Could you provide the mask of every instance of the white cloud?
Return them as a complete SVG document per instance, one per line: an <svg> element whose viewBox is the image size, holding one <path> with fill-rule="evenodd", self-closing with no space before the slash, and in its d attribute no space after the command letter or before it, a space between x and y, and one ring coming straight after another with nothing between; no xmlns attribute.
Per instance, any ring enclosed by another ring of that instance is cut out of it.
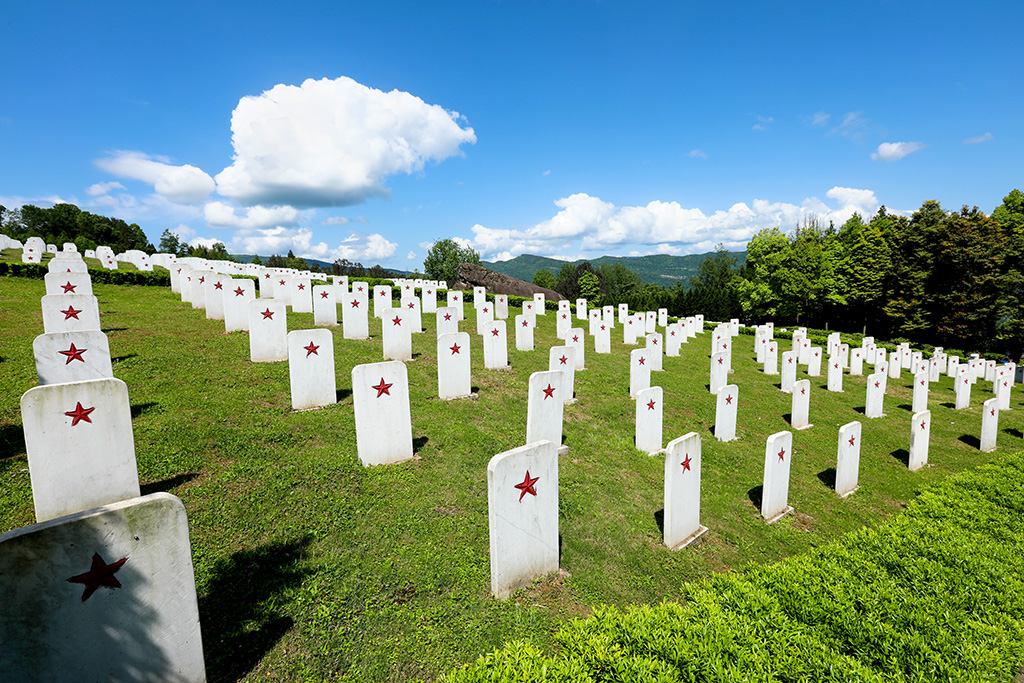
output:
<svg viewBox="0 0 1024 683"><path fill-rule="evenodd" d="M871 159L877 161L889 162L896 161L912 153L923 149L926 145L920 142L895 142L893 143L884 143L880 144L876 152L871 154Z"/></svg>
<svg viewBox="0 0 1024 683"><path fill-rule="evenodd" d="M829 130L829 134L837 134L853 140L862 140L867 131L868 123L867 119L863 118L861 111L849 112L843 116L842 121L836 126Z"/></svg>
<svg viewBox="0 0 1024 683"><path fill-rule="evenodd" d="M416 259L416 253L413 251L409 251L407 255L407 260L412 260Z"/></svg>
<svg viewBox="0 0 1024 683"><path fill-rule="evenodd" d="M245 228L236 230L230 241L212 238L200 239L224 242L230 253L268 254L284 254L291 250L299 257L330 261L341 258L370 263L378 263L393 256L398 245L377 234L350 233L334 248L324 241L315 241L311 228L289 228L278 226L273 228L257 229Z"/></svg>
<svg viewBox="0 0 1024 683"><path fill-rule="evenodd" d="M254 206L247 208L244 216L236 215L234 208L222 202L214 201L206 204L203 211L205 221L210 227L219 228L239 228L260 229L279 226L288 227L295 225L299 218L300 211L290 206L280 206L274 207Z"/></svg>
<svg viewBox="0 0 1024 683"><path fill-rule="evenodd" d="M111 182L97 183L90 186L86 189L86 194L92 197L96 197L107 194L114 189L119 189L126 190L125 186L120 183L112 180Z"/></svg>
<svg viewBox="0 0 1024 683"><path fill-rule="evenodd" d="M551 174L551 170L550 169L542 172L542 176L548 176Z"/></svg>
<svg viewBox="0 0 1024 683"><path fill-rule="evenodd" d="M704 151L700 149L694 149L689 152L688 156L691 158L707 159L708 155Z"/></svg>
<svg viewBox="0 0 1024 683"><path fill-rule="evenodd" d="M823 127L827 125L831 117L830 114L820 111L805 119L805 120L809 125L817 127Z"/></svg>
<svg viewBox="0 0 1024 683"><path fill-rule="evenodd" d="M299 86L280 84L258 96L242 98L232 115L234 162L215 177L219 193L244 204L286 204L298 206L336 206L360 203L369 197L389 195L383 181L392 174L420 172L427 161L440 161L459 153L460 145L477 141L473 129L461 127L462 116L402 91L385 92L367 87L343 76L337 79L306 80Z"/></svg>
<svg viewBox="0 0 1024 683"><path fill-rule="evenodd" d="M214 180L199 168L189 165L176 166L171 164L163 157L155 157L136 151L113 151L110 157L95 160L95 164L103 170L114 175L142 181L153 185L155 192L173 202L183 204L192 204L202 202L215 188Z"/></svg>
<svg viewBox="0 0 1024 683"><path fill-rule="evenodd" d="M79 203L74 198L68 199L64 199L57 195L48 195L50 196L33 197L11 196L0 196L0 204L10 210L18 209L26 205L31 205L43 208L49 208L57 204L66 203L75 204Z"/></svg>
<svg viewBox="0 0 1024 683"><path fill-rule="evenodd" d="M170 229L170 232L175 235L181 240L189 240L197 235L196 231L187 225L183 223L174 228Z"/></svg>
<svg viewBox="0 0 1024 683"><path fill-rule="evenodd" d="M994 139L994 136L990 132L986 132L982 135L973 137L966 138L963 142L966 144L976 144L988 142Z"/></svg>
<svg viewBox="0 0 1024 683"><path fill-rule="evenodd" d="M840 225L856 212L867 218L873 215L879 204L873 191L836 186L826 192L830 204L811 196L798 204L759 199L734 204L726 210L718 210L708 215L697 208L686 208L675 202L653 201L643 206L618 206L585 194L577 194L555 201L559 210L554 217L524 230L491 228L478 224L472 227L473 239L468 244L488 260L506 260L525 253L549 256L578 252L592 258L608 253L701 253L711 250L720 242L730 249L740 249L760 229L777 226L789 231L812 213L826 224L830 221Z"/></svg>
<svg viewBox="0 0 1024 683"><path fill-rule="evenodd" d="M759 131L763 131L767 130L767 125L774 121L773 117L766 117L758 115L756 118L758 119L758 123L754 124L753 129Z"/></svg>
<svg viewBox="0 0 1024 683"><path fill-rule="evenodd" d="M325 219L321 222L321 225L329 226L338 225L347 225L350 221L349 219L344 217L333 216Z"/></svg>

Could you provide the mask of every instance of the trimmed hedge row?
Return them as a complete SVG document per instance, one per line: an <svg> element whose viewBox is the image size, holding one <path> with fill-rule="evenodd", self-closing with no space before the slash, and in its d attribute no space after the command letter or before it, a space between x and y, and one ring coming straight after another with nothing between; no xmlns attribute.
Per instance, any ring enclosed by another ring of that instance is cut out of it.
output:
<svg viewBox="0 0 1024 683"><path fill-rule="evenodd" d="M447 676L451 682L506 681L1011 681L1020 670L1024 657L1024 454L1017 453L944 481L919 495L903 513L875 529L860 530L811 553L766 566L756 566L683 587L684 602L618 609L600 606L590 618L571 622L556 635L562 652L549 658L528 642L513 642Z"/></svg>
<svg viewBox="0 0 1024 683"><path fill-rule="evenodd" d="M105 284L147 286L170 286L170 274L165 270L153 271L89 269L88 273L93 284ZM46 265L0 262L0 276L6 276L23 277L42 280L49 271Z"/></svg>

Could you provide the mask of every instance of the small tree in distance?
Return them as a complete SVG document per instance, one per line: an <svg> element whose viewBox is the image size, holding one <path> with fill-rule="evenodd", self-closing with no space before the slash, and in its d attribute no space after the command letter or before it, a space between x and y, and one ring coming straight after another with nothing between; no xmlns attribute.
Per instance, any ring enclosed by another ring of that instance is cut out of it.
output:
<svg viewBox="0 0 1024 683"><path fill-rule="evenodd" d="M459 263L467 263L480 264L480 257L478 253L469 247L462 247L454 240L449 238L434 241L429 249L424 261L424 272L431 279L453 282L456 277L456 269Z"/></svg>

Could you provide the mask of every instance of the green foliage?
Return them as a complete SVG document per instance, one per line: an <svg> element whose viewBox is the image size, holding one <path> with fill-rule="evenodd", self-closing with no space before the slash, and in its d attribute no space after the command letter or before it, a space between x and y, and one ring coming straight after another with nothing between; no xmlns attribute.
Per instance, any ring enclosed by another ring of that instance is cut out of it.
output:
<svg viewBox="0 0 1024 683"><path fill-rule="evenodd" d="M478 253L468 246L462 247L454 239L446 238L435 241L429 249L424 261L424 272L433 280L439 280L453 283L456 278L456 269L459 263L465 263L480 264L480 258Z"/></svg>
<svg viewBox="0 0 1024 683"><path fill-rule="evenodd" d="M532 282L535 285L549 289L554 289L556 283L555 276L548 270L543 269L536 272Z"/></svg>
<svg viewBox="0 0 1024 683"><path fill-rule="evenodd" d="M143 271L123 269L115 270L109 270L102 268L89 268L90 280L95 283L142 286L170 286L170 277L168 271L161 268L156 268L152 271ZM0 276L24 277L43 280L49 271L46 265L0 261Z"/></svg>
<svg viewBox="0 0 1024 683"><path fill-rule="evenodd" d="M73 242L82 250L100 245L110 246L116 253L134 249L153 253L154 249L139 226L133 223L129 225L121 219L105 217L80 210L76 205L63 203L49 208L42 208L31 205L24 205L20 209L0 211L0 232L23 242L29 237L38 236L48 243L60 245L66 242Z"/></svg>

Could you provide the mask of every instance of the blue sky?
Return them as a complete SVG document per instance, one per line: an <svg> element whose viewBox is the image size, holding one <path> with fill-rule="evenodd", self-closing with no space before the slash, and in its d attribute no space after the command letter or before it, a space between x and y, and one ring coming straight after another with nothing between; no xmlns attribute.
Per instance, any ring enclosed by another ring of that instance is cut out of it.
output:
<svg viewBox="0 0 1024 683"><path fill-rule="evenodd" d="M545 2L201 3L38 3L7 0L0 22L0 205L68 203L140 224L155 245L165 228L190 241L222 241L233 253L294 253L330 261L338 258L413 270L436 238L455 237L492 259L531 253L561 258L706 252L719 243L739 249L762 227L792 228L808 214L840 223L855 211L872 216L880 205L908 213L933 198L950 211L968 203L990 212L1010 190L1024 186L1021 124L1024 53L1019 37L1024 2L841 2Z"/></svg>

